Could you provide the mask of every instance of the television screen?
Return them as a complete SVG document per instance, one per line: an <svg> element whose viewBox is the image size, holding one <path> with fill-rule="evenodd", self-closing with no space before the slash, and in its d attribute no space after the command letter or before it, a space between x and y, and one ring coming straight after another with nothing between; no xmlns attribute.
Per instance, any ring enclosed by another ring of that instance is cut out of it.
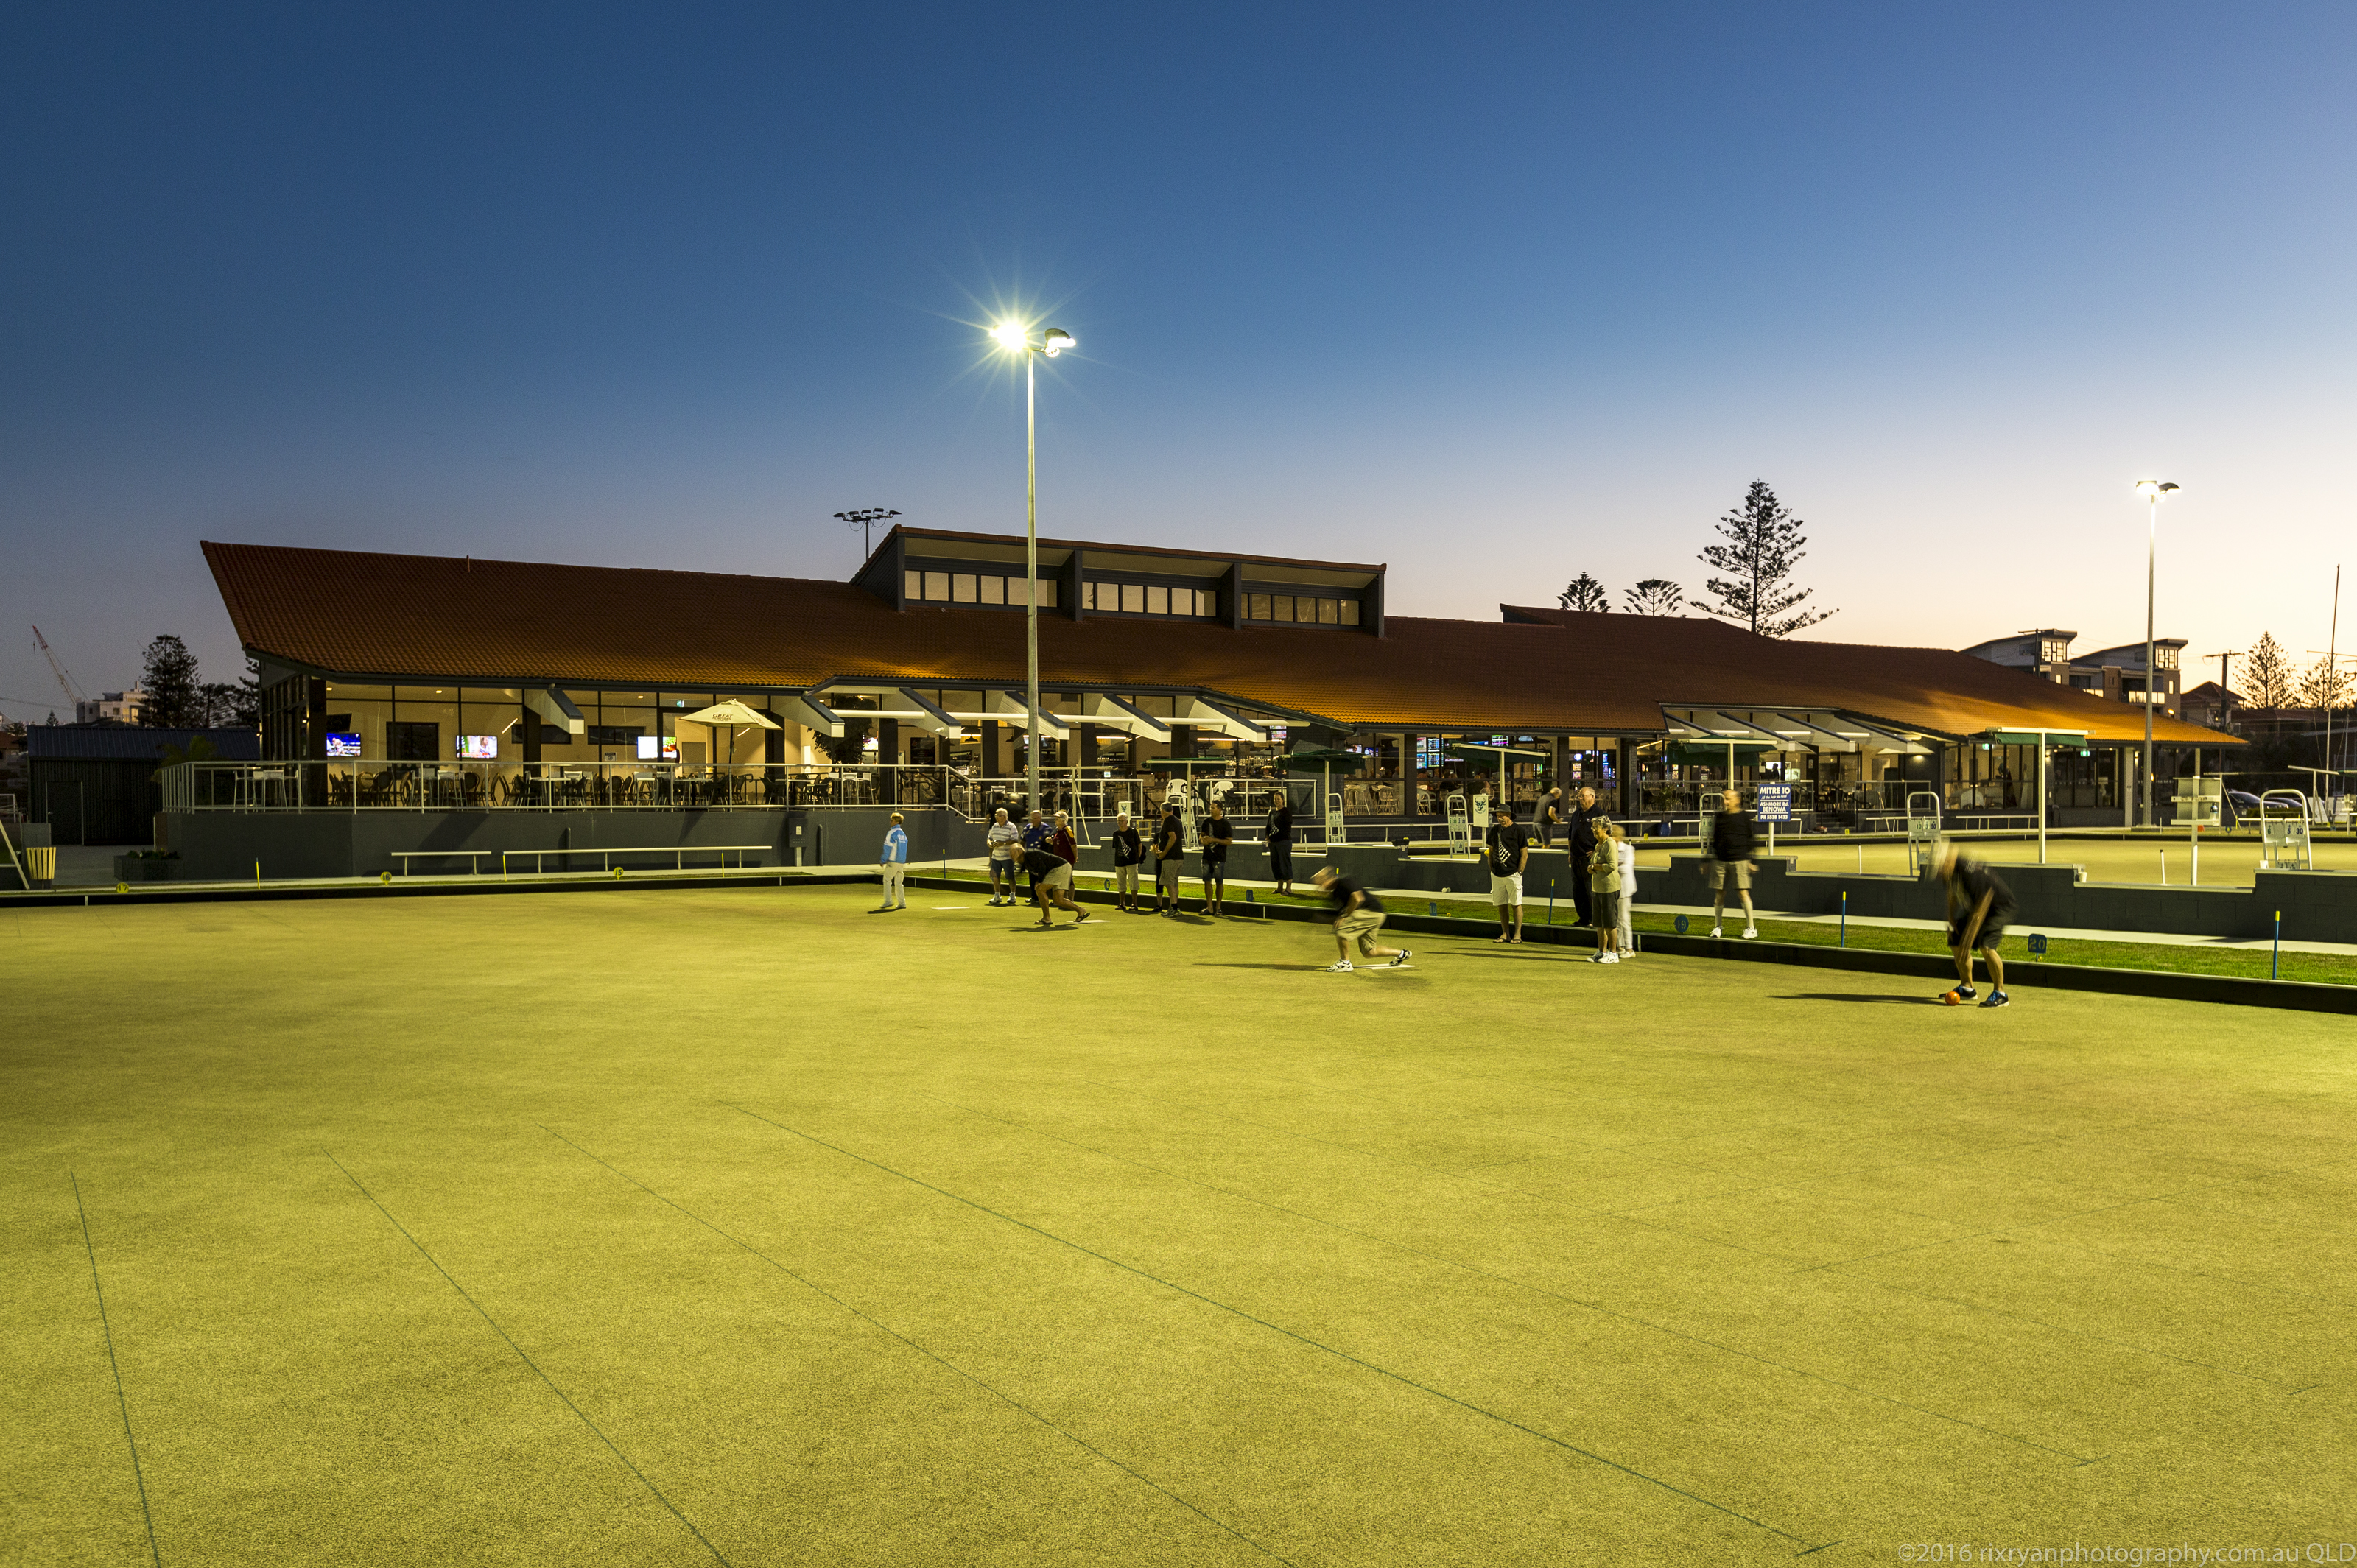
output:
<svg viewBox="0 0 2357 1568"><path fill-rule="evenodd" d="M659 736L641 735L636 737L636 754L639 759L676 761L678 742L675 736Z"/></svg>
<svg viewBox="0 0 2357 1568"><path fill-rule="evenodd" d="M456 755L460 759L495 759L498 755L498 742L496 735L471 736L462 735L454 737Z"/></svg>
<svg viewBox="0 0 2357 1568"><path fill-rule="evenodd" d="M356 733L332 732L326 736L325 755L329 757L359 757L361 754L361 736Z"/></svg>

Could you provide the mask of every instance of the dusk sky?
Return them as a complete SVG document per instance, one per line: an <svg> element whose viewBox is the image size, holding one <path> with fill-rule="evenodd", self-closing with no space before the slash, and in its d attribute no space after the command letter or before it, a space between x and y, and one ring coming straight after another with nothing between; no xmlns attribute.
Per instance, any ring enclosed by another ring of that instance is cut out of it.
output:
<svg viewBox="0 0 2357 1568"><path fill-rule="evenodd" d="M183 634L217 680L240 663L199 539L817 576L847 575L859 546L828 514L872 504L931 527L1021 532L1020 387L985 353L984 323L1011 307L1080 337L1041 382L1041 532L1390 563L1393 612L1492 618L1499 600L1547 602L1574 575L1674 578L1698 595L1712 521L1764 478L1810 524L1802 581L1839 615L1810 637L1959 646L2031 626L2075 628L2085 650L2143 636L2146 474L2186 486L2163 512L2159 626L2202 655L2273 632L2296 656L2325 647L2335 561L2357 567L2352 285L2357 264L2357 8L2277 5L1103 8L14 5L0 34L0 714L38 720L62 703L31 640L38 622L88 691L126 684L150 634Z"/></svg>

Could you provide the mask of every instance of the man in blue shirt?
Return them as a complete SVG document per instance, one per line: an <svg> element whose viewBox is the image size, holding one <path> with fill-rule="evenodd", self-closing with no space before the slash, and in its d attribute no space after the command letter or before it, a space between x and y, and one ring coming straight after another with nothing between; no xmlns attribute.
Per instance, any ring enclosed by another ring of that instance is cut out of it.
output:
<svg viewBox="0 0 2357 1568"><path fill-rule="evenodd" d="M879 862L884 896L881 909L906 909L905 879L909 854L909 840L904 829L902 813L894 812L883 843Z"/></svg>

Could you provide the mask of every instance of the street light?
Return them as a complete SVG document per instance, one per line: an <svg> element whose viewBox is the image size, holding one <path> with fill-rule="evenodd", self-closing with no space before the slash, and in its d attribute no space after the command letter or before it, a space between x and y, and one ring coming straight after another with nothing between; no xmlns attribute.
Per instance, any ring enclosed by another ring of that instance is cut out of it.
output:
<svg viewBox="0 0 2357 1568"><path fill-rule="evenodd" d="M2145 826L2155 826L2152 798L2154 760L2153 710L2158 677L2155 654L2154 596L2157 559L2157 510L2158 500L2179 490L2179 485L2150 478L2136 481L2136 489L2148 499L2147 617L2143 758L2142 811Z"/></svg>
<svg viewBox="0 0 2357 1568"><path fill-rule="evenodd" d="M1035 343L1028 324L1007 321L992 328L990 335L1002 350L1023 354L1027 379L1027 711L1028 805L1029 810L1041 810L1039 770L1040 705L1039 667L1037 542L1036 368L1038 357L1054 358L1077 345L1074 336L1060 328L1048 328Z"/></svg>

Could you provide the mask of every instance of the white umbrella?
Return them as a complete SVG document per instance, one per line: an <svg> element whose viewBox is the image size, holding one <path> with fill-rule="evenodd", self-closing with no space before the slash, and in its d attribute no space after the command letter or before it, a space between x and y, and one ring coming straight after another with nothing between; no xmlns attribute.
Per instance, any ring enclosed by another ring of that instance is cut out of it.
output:
<svg viewBox="0 0 2357 1568"><path fill-rule="evenodd" d="M696 713L679 716L674 723L692 723L715 727L729 727L728 763L734 764L734 736L737 728L747 726L772 729L781 728L777 722L738 700L728 699Z"/></svg>

